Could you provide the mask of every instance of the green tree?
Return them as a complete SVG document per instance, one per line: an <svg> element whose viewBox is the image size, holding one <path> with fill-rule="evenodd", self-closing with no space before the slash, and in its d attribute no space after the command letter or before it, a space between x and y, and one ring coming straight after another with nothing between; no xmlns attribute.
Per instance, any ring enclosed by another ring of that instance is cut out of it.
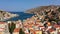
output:
<svg viewBox="0 0 60 34"><path fill-rule="evenodd" d="M12 22L10 26L9 24L9 32L12 34L12 32L13 32L15 28L15 24L13 23Z"/></svg>
<svg viewBox="0 0 60 34"><path fill-rule="evenodd" d="M23 30L22 31L22 27L19 32L19 34L25 34Z"/></svg>

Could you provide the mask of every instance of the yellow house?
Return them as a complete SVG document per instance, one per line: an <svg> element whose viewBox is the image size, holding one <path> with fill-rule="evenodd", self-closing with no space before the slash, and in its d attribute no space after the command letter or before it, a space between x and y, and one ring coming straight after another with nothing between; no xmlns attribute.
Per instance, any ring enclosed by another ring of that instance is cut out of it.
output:
<svg viewBox="0 0 60 34"><path fill-rule="evenodd" d="M38 34L42 34L42 31L40 30L36 30L35 33Z"/></svg>
<svg viewBox="0 0 60 34"><path fill-rule="evenodd" d="M4 34L4 32L0 32L0 34Z"/></svg>
<svg viewBox="0 0 60 34"><path fill-rule="evenodd" d="M4 34L5 29L4 28L0 28L0 34Z"/></svg>

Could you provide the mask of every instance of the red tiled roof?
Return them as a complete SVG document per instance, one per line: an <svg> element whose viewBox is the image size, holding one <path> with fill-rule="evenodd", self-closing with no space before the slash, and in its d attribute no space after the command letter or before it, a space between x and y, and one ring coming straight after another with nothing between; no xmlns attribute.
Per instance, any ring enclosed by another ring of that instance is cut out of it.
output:
<svg viewBox="0 0 60 34"><path fill-rule="evenodd" d="M28 28L28 25L25 25L27 26L23 26L26 28Z"/></svg>
<svg viewBox="0 0 60 34"><path fill-rule="evenodd" d="M4 28L0 28L0 31L4 31L6 29Z"/></svg>
<svg viewBox="0 0 60 34"><path fill-rule="evenodd" d="M49 33L50 32L56 31L53 29L49 29Z"/></svg>
<svg viewBox="0 0 60 34"><path fill-rule="evenodd" d="M16 28L15 30L14 28L14 32L19 32L20 30L20 28Z"/></svg>
<svg viewBox="0 0 60 34"><path fill-rule="evenodd" d="M29 26L29 28L32 28L32 26Z"/></svg>
<svg viewBox="0 0 60 34"><path fill-rule="evenodd" d="M43 29L46 27L42 26L38 26Z"/></svg>
<svg viewBox="0 0 60 34"><path fill-rule="evenodd" d="M35 26L38 26L40 24L35 24Z"/></svg>
<svg viewBox="0 0 60 34"><path fill-rule="evenodd" d="M5 22L0 22L0 24L5 24Z"/></svg>
<svg viewBox="0 0 60 34"><path fill-rule="evenodd" d="M58 27L60 28L60 25L56 25L58 24L54 25L55 28L59 28Z"/></svg>

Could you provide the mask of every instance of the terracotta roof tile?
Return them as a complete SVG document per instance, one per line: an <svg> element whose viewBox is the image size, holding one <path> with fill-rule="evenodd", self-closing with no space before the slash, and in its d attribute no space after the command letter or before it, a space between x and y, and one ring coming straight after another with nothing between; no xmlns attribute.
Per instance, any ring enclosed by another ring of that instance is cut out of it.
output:
<svg viewBox="0 0 60 34"><path fill-rule="evenodd" d="M20 28L16 28L15 30L14 28L14 32L19 32Z"/></svg>
<svg viewBox="0 0 60 34"><path fill-rule="evenodd" d="M5 22L0 22L0 24L5 24Z"/></svg>
<svg viewBox="0 0 60 34"><path fill-rule="evenodd" d="M50 32L56 31L53 29L49 29L49 33Z"/></svg>
<svg viewBox="0 0 60 34"><path fill-rule="evenodd" d="M60 28L60 25L56 25L58 24L54 25L55 28L59 28L58 27Z"/></svg>

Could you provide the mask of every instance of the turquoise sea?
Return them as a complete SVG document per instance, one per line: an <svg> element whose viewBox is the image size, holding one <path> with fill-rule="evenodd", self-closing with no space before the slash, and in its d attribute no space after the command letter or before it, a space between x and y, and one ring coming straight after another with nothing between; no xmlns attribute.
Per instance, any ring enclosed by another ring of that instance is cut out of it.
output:
<svg viewBox="0 0 60 34"><path fill-rule="evenodd" d="M21 19L19 20L23 20L31 17L35 14L30 14L22 12L9 12L11 13L20 15L17 17L15 17L8 20L6 21L15 21Z"/></svg>

